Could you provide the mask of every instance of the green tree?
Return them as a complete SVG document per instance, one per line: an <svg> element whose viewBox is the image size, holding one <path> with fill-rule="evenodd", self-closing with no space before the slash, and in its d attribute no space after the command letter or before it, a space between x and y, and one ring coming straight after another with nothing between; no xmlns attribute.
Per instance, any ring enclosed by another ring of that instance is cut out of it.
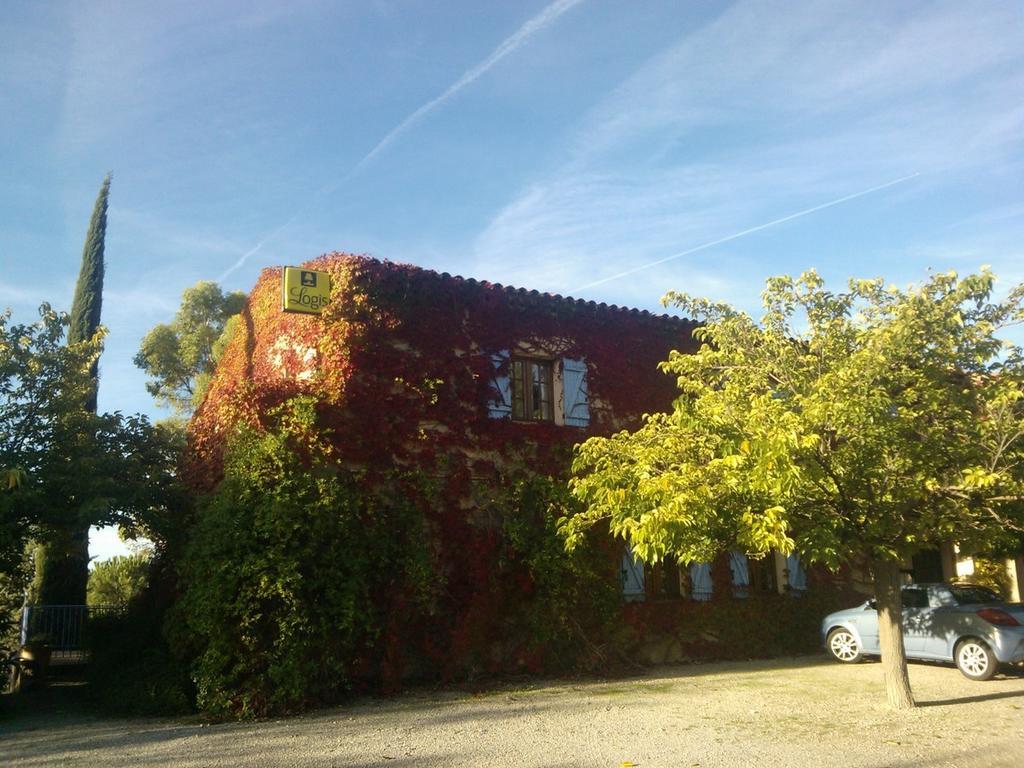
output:
<svg viewBox="0 0 1024 768"><path fill-rule="evenodd" d="M36 550L36 576L33 591L39 599L50 603L63 604L79 603L84 598L88 573L88 527L74 523L67 528L55 527L50 530L48 537L39 541ZM90 341L100 329L104 272L104 255L109 191L111 178L109 173L103 182L95 203L83 250L80 271L75 291L67 334L68 345L72 345ZM91 381L82 394L81 408L90 413L96 413L98 388L98 356L91 361L89 372Z"/></svg>
<svg viewBox="0 0 1024 768"><path fill-rule="evenodd" d="M30 536L37 541L58 541L64 531L86 531L90 525L119 525L160 538L184 504L174 471L181 446L179 434L150 424L144 417L90 413L81 404L93 384L91 369L102 348L103 328L90 341L64 343L70 318L43 304L38 322L26 325L10 323L10 313L0 314L0 466L14 470L19 482L0 493L0 572L13 573L19 568L25 540ZM72 594L32 590L37 603L71 598L72 603L85 603L86 577L81 578L81 591ZM56 583L36 578L36 586Z"/></svg>
<svg viewBox="0 0 1024 768"><path fill-rule="evenodd" d="M12 500L14 492L24 483L24 471L19 468L2 468L0 472L0 573L8 570L11 562L17 560L22 541L21 530L14 516L12 509Z"/></svg>
<svg viewBox="0 0 1024 768"><path fill-rule="evenodd" d="M135 364L154 379L147 383L147 391L161 404L169 406L180 416L188 416L201 401L216 363L217 342L225 332L231 318L241 312L245 302L245 294L238 292L224 293L215 282L202 281L184 291L181 305L172 322L153 327L142 340L140 350L134 359Z"/></svg>
<svg viewBox="0 0 1024 768"><path fill-rule="evenodd" d="M117 556L95 564L89 575L87 598L87 605L97 605L126 607L130 601L141 593L147 584L152 557L152 551L145 550L122 556Z"/></svg>
<svg viewBox="0 0 1024 768"><path fill-rule="evenodd" d="M30 571L24 546L25 526L15 517L13 495L25 480L24 472L17 468L0 468L0 647L12 647L18 640L18 623L26 589L30 580Z"/></svg>
<svg viewBox="0 0 1024 768"><path fill-rule="evenodd" d="M108 203L111 178L109 174L105 177L95 203L84 246L79 275L72 304L67 338L69 345L91 340L100 329L103 285L105 269L104 258ZM95 413L97 406L98 358L93 361L90 373L94 383L87 395L84 405L86 410Z"/></svg>
<svg viewBox="0 0 1024 768"><path fill-rule="evenodd" d="M985 271L960 279L953 273L933 275L925 284L902 291L876 280L851 281L845 293L829 293L816 273L769 279L763 298L765 311L760 323L726 305L671 292L665 300L706 323L695 332L703 343L697 354L672 353L662 368L677 377L681 393L671 413L650 416L638 431L589 440L577 450L571 489L587 510L562 522L569 547L593 523L602 519L644 559L653 562L672 552L682 560L708 561L724 548L737 546L752 554L796 550L803 558L835 568L846 564L871 574L878 603L883 667L889 701L895 708L913 707L900 628L900 567L919 550L954 539L975 552L999 547L1022 528L1022 471L1024 455L1024 363L1020 348L998 339L999 330L1024 319L1024 286L1017 286L1004 301L992 301L994 277Z"/></svg>

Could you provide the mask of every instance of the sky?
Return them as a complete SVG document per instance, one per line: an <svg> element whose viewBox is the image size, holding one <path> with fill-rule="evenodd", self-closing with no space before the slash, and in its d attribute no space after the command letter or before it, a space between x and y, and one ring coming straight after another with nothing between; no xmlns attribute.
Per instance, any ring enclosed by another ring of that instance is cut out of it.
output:
<svg viewBox="0 0 1024 768"><path fill-rule="evenodd" d="M103 318L110 331L101 364L100 409L161 416L131 360L145 331L172 318L182 291L199 280L217 280L227 289L249 291L263 267L301 262L331 250L359 253L511 285L660 311L659 298L670 289L723 300L756 314L765 277L816 268L831 284L878 275L900 286L925 279L930 270L969 272L990 264L1003 290L1024 279L1024 6L1019 2L661 2L657 0L566 0L506 3L308 0L225 2L12 2L0 29L0 305L28 322L42 301L69 309L89 216L103 176L112 171Z"/></svg>

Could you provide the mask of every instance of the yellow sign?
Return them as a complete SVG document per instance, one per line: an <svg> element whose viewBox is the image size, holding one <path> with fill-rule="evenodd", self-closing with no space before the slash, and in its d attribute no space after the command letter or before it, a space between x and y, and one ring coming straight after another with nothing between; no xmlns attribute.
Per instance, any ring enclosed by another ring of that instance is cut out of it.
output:
<svg viewBox="0 0 1024 768"><path fill-rule="evenodd" d="M285 267L283 272L282 293L283 311L313 314L320 314L330 297L330 277L328 273L293 267Z"/></svg>

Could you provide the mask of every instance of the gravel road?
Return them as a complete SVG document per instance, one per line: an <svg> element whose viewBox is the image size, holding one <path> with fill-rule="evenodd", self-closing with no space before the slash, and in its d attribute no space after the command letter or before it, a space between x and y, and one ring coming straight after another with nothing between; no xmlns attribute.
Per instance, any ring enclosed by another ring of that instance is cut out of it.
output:
<svg viewBox="0 0 1024 768"><path fill-rule="evenodd" d="M1004 766L1024 765L1024 674L1015 670L986 683L971 683L950 667L912 664L911 679L920 707L906 714L887 710L878 663L844 666L818 658L660 668L641 678L578 682L552 681L483 693L421 691L390 699L368 700L295 718L255 723L207 725L195 720L107 720L79 712L19 715L0 724L0 766L176 767L308 766L325 767L484 766L496 768L539 766L679 767L742 766Z"/></svg>

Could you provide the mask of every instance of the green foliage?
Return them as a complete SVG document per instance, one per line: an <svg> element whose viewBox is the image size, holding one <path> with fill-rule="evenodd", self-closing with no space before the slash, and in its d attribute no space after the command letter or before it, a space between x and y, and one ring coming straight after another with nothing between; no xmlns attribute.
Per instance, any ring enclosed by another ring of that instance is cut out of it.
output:
<svg viewBox="0 0 1024 768"><path fill-rule="evenodd" d="M123 556L117 556L95 564L90 572L87 590L87 605L124 607L134 598L141 594L147 583L149 569L152 559L152 551L141 551Z"/></svg>
<svg viewBox="0 0 1024 768"><path fill-rule="evenodd" d="M607 662L604 648L618 619L621 599L611 564L615 558L591 542L568 553L557 531L557 520L579 505L569 495L565 482L534 474L526 470L519 481L509 479L490 489L483 508L498 512L503 520L503 551L493 564L499 578L511 582L517 590L528 584L526 600L512 599L505 608L505 636L533 649L542 648L547 667L562 671L576 667L586 668ZM515 579L516 571L522 571L528 578L517 584Z"/></svg>
<svg viewBox="0 0 1024 768"><path fill-rule="evenodd" d="M238 292L224 293L214 282L202 281L183 292L181 306L171 324L160 324L152 328L142 340L139 352L134 359L135 364L154 379L146 384L148 392L161 404L167 405L180 415L187 415L202 401L218 356L218 350L223 348L224 342L220 341L230 320L241 311L245 303L245 294Z"/></svg>
<svg viewBox="0 0 1024 768"><path fill-rule="evenodd" d="M357 683L392 689L409 677L436 679L602 663L603 634L615 618L618 602L608 553L583 548L567 554L555 531L555 521L573 501L560 482L515 468L501 483L460 482L443 470L432 473L388 469L373 473L343 469L335 463L332 437L318 426L316 402L310 398L296 398L266 415L266 429L242 428L229 440L224 477L214 493L200 501L181 568L181 597L167 626L178 658L190 660L199 709L214 715L246 718L291 711L336 700ZM468 509L480 510L488 522L470 522Z"/></svg>
<svg viewBox="0 0 1024 768"><path fill-rule="evenodd" d="M20 624L22 608L25 602L25 594L32 577L32 561L28 551L24 550L20 560L0 568L0 648L12 649L18 646L20 637Z"/></svg>
<svg viewBox="0 0 1024 768"><path fill-rule="evenodd" d="M53 529L50 535L39 541L35 551L36 578L33 587L37 599L56 604L80 603L86 588L88 553L88 525L80 521L71 521L67 527L59 526ZM104 253L110 178L109 174L104 180L96 200L84 246L80 269L71 310L67 336L69 346L91 341L100 331L104 269ZM89 415L97 411L98 384L98 349L89 366L89 379L79 406ZM80 440L88 440L88 432L80 435Z"/></svg>
<svg viewBox="0 0 1024 768"><path fill-rule="evenodd" d="M8 468L8 481L0 495L0 570L12 574L21 561L27 537L32 527L46 521L63 522L62 491L80 483L74 462L84 451L83 428L95 418L81 407L91 387L89 370L99 353L102 334L70 346L64 344L64 333L70 319L44 305L40 309L40 321L30 325L11 324L9 311L0 316L0 466ZM10 483L12 473L18 482Z"/></svg>
<svg viewBox="0 0 1024 768"><path fill-rule="evenodd" d="M812 654L821 650L820 625L822 616L850 605L863 597L847 595L835 590L813 590L798 597L768 594L749 599L716 600L711 602L675 601L630 604L625 607L625 624L631 634L622 642L631 657L656 662L686 659L747 659Z"/></svg>
<svg viewBox="0 0 1024 768"><path fill-rule="evenodd" d="M69 345L91 340L100 328L104 274L104 257L108 202L111 177L108 173L102 184L94 206L84 246L79 276L76 285L70 316L68 335ZM96 412L96 389L97 363L94 359L91 370L94 385L88 393L85 405L86 410Z"/></svg>
<svg viewBox="0 0 1024 768"><path fill-rule="evenodd" d="M975 555L972 559L974 571L970 576L964 576L956 579L961 582L989 587L998 593L1005 599L1009 600L1012 590L1012 581L1004 560Z"/></svg>
<svg viewBox="0 0 1024 768"><path fill-rule="evenodd" d="M27 522L18 516L15 508L12 491L0 491L0 574L9 575L17 572L21 556L25 549L25 543L27 535Z"/></svg>
<svg viewBox="0 0 1024 768"><path fill-rule="evenodd" d="M13 573L21 564L26 538L30 535L41 541L85 533L89 525L120 524L141 532L162 530L161 523L174 516L183 499L174 472L181 445L181 436L150 424L144 417L89 413L82 405L92 385L90 369L100 352L104 332L101 327L90 340L69 344L63 342L70 319L43 304L38 322L28 325L11 324L9 312L0 316L0 466L17 470L19 482L0 491L0 572ZM80 570L67 579L77 591L70 597L73 602L85 601L87 552L69 565ZM65 602L67 594L52 595L44 590L36 599ZM62 592L64 585L51 579Z"/></svg>
<svg viewBox="0 0 1024 768"><path fill-rule="evenodd" d="M15 515L13 493L25 480L24 471L19 469L0 469L0 648L7 648L16 646L18 620L26 589L31 577L30 561L26 554L24 543L25 524Z"/></svg>
<svg viewBox="0 0 1024 768"><path fill-rule="evenodd" d="M149 564L146 587L132 599L123 613L93 617L87 626L86 645L90 654L87 676L90 695L97 708L112 714L142 716L183 714L192 710L194 694L186 665L178 662L171 654L162 630L175 590L174 570L165 556L158 554Z"/></svg>
<svg viewBox="0 0 1024 768"><path fill-rule="evenodd" d="M665 300L706 321L697 333L704 344L696 354L673 353L663 368L677 377L681 393L671 414L652 416L638 432L591 439L577 451L572 489L588 509L563 524L571 540L595 521L608 519L612 532L628 540L641 558L654 561L672 551L684 559L709 560L716 552L736 543L751 554L796 548L805 559L830 565L904 560L923 548L954 539L969 547L993 547L1022 526L1024 371L1020 349L999 341L998 330L1021 319L1024 287L1017 287L1004 302L990 301L994 278L987 272L958 279L954 273L933 275L925 284L902 291L875 280L851 281L847 293L829 293L815 272L796 278L773 278L763 294L765 313L760 323L732 308L672 293Z"/></svg>
<svg viewBox="0 0 1024 768"><path fill-rule="evenodd" d="M900 633L899 565L922 549L953 540L975 551L1006 547L1024 528L1024 362L1021 349L998 339L999 330L1024 319L1024 286L1015 287L1003 302L991 301L994 277L986 271L959 279L955 273L935 274L925 284L902 291L879 280L853 280L844 294L827 291L816 273L770 279L763 294L765 312L760 323L728 306L673 293L664 299L705 322L694 334L703 344L696 354L672 353L662 368L676 376L681 393L671 413L649 417L639 431L588 440L576 453L572 490L587 510L564 521L569 547L596 520L607 520L612 533L627 539L640 559L655 560L673 552L682 560L709 561L717 552L734 545L756 555L776 549L835 568L847 563L872 574L879 611L879 635L889 700L896 709L914 706Z"/></svg>
<svg viewBox="0 0 1024 768"><path fill-rule="evenodd" d="M415 602L429 600L430 584L409 583L425 570L421 516L396 486L371 495L360 491L357 479L330 465L315 447L315 415L312 401L298 400L270 415L276 427L263 433L242 429L231 442L223 480L216 492L200 504L190 544L181 565L182 595L170 625L179 653L194 660L193 671L199 708L212 714L250 717L298 709L311 703L334 701L348 688L350 665L367 643L372 643L384 622L380 589L410 590Z"/></svg>

